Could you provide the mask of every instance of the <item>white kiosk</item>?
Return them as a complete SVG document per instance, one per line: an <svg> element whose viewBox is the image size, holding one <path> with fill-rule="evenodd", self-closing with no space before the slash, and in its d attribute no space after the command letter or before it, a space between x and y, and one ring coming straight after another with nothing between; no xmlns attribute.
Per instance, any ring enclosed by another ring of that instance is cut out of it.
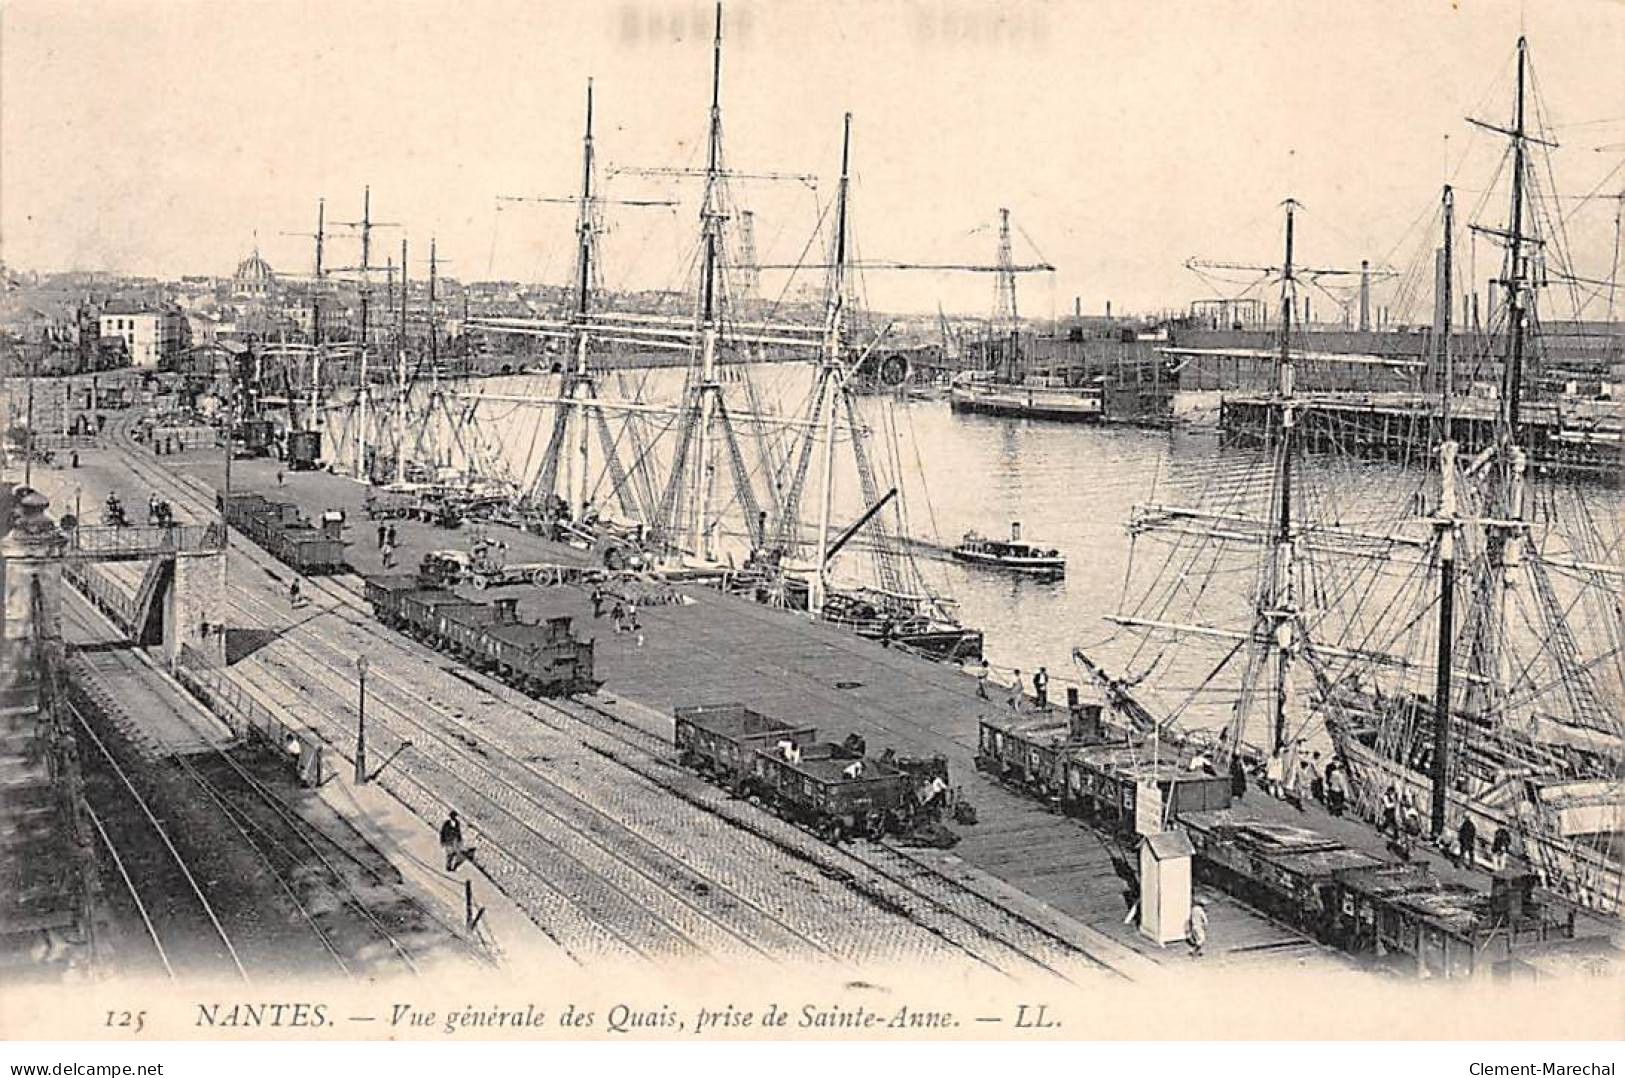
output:
<svg viewBox="0 0 1625 1078"><path fill-rule="evenodd" d="M1143 836L1140 849L1140 905L1139 932L1159 945L1182 941L1187 938L1192 901L1191 859L1194 852L1191 842L1183 831L1164 831Z"/></svg>

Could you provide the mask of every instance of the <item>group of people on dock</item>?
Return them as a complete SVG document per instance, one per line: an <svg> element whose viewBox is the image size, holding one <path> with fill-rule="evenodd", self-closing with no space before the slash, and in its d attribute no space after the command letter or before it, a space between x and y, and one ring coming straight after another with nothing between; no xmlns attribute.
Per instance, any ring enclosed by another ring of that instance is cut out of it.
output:
<svg viewBox="0 0 1625 1078"><path fill-rule="evenodd" d="M1024 688L1023 672L1016 667L1008 693L1007 704L1010 710L1020 713L1027 709L1028 701ZM1048 710L1048 687L1051 679L1046 667L1042 666L1032 676L1034 706L1040 711ZM977 693L980 699L991 701L989 690L991 667L984 659L975 670Z"/></svg>
<svg viewBox="0 0 1625 1078"><path fill-rule="evenodd" d="M147 515L149 524L164 527L172 526L175 522L171 505L167 500L161 499L155 491L149 494Z"/></svg>
<svg viewBox="0 0 1625 1078"><path fill-rule="evenodd" d="M398 547L398 536L394 525L380 523L377 528L377 541L383 568L387 570L393 567L395 554Z"/></svg>
<svg viewBox="0 0 1625 1078"><path fill-rule="evenodd" d="M616 599L609 613L615 633L630 632L635 634L637 646L641 647L644 641L643 630L635 601ZM603 616L606 596L602 589L595 587L591 593L591 600L595 619Z"/></svg>
<svg viewBox="0 0 1625 1078"><path fill-rule="evenodd" d="M1307 799L1323 805L1331 815L1341 817L1348 808L1351 788L1344 765L1334 758L1322 763L1322 754L1315 750L1308 759L1298 758L1295 769L1288 763L1285 751L1278 750L1266 762L1261 788L1269 795L1288 802L1301 809Z"/></svg>

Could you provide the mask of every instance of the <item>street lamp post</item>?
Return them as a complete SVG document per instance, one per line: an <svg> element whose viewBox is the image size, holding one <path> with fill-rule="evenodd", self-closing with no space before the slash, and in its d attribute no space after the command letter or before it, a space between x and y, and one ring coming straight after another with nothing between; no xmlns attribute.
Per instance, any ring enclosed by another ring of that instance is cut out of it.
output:
<svg viewBox="0 0 1625 1078"><path fill-rule="evenodd" d="M238 405L236 389L233 385L226 413L225 438L226 454L224 484L224 499L229 500L231 493L231 482L234 453L234 444Z"/></svg>
<svg viewBox="0 0 1625 1078"><path fill-rule="evenodd" d="M365 715L366 693L366 677L368 669L368 660L365 654L357 657L356 662L359 678L359 696L358 719L355 759L355 783L362 786L367 780L366 764Z"/></svg>

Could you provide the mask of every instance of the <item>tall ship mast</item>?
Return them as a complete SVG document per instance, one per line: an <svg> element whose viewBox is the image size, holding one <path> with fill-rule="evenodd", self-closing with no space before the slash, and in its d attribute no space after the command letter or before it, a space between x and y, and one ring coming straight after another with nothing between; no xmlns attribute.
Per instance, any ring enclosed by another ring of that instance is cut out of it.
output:
<svg viewBox="0 0 1625 1078"><path fill-rule="evenodd" d="M1469 346L1474 367L1500 363L1498 428L1494 444L1470 460L1462 459L1455 437L1456 358L1451 328L1455 191L1441 197L1433 367L1441 404L1433 468L1416 474L1353 460L1299 467L1293 338L1295 281L1341 271L1300 269L1295 249L1299 204L1286 204L1280 335L1267 467L1251 452L1225 453L1191 468L1195 504L1159 502L1138 507L1129 525L1134 547L1155 541L1147 587L1126 587L1123 607L1109 619L1126 632L1076 653L1128 726L1210 744L1222 761L1232 756L1292 777L1308 754L1329 751L1348 771L1358 812L1379 821L1384 805L1413 805L1443 846L1471 819L1485 860L1521 859L1554 891L1597 911L1620 911L1625 618L1619 600L1621 522L1583 485L1530 480L1520 412L1537 344L1539 261L1558 236L1541 236L1530 205L1530 145L1551 145L1527 129L1527 46L1519 41L1514 116L1510 126L1482 124L1510 140L1511 209L1505 227L1473 227L1504 244L1502 317ZM1216 663L1200 655L1203 645L1221 653Z"/></svg>
<svg viewBox="0 0 1625 1078"><path fill-rule="evenodd" d="M1325 677L1328 726L1362 798L1370 802L1390 790L1426 803L1436 836L1471 818L1479 835L1537 868L1547 886L1591 908L1621 911L1625 734L1620 715L1622 686L1619 546L1598 529L1580 487L1531 485L1522 410L1538 317L1539 260L1556 237L1539 235L1539 215L1531 211L1531 146L1556 146L1528 129L1528 47L1518 39L1512 124L1469 121L1509 140L1510 204L1505 227L1471 227L1503 245L1500 405L1494 446L1461 467L1450 423L1453 376L1448 332L1443 335L1442 426L1439 454L1440 495L1434 519L1438 640L1432 698L1389 679L1366 678L1369 687L1353 688L1350 673ZM1453 624L1462 552L1471 589L1463 625ZM1449 266L1453 194L1447 187L1443 210L1447 230L1441 258ZM1442 308L1448 329L1448 270Z"/></svg>
<svg viewBox="0 0 1625 1078"><path fill-rule="evenodd" d="M957 622L949 601L932 591L904 540L902 475L885 490L873 458L873 434L857 404L866 389L864 371L885 337L885 327L865 342L854 342L851 321L855 305L850 215L852 114L843 118L841 165L826 274L824 327L807 407L798 418L799 439L790 451L777 525L752 552L751 564L768 574L768 595L776 602L945 661L979 660L982 652L982 634ZM861 535L872 557L872 584L838 586L832 577L836 556ZM842 444L849 449L862 507L855 519L836 530L835 496ZM811 541L806 540L802 509L815 456L818 480ZM886 410L885 420L894 424L898 402L893 398L869 398L872 409Z"/></svg>

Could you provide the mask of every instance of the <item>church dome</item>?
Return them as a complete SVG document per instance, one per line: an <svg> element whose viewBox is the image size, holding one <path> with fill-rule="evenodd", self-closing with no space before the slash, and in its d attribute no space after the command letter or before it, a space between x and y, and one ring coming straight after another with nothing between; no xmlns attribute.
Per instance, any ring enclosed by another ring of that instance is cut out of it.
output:
<svg viewBox="0 0 1625 1078"><path fill-rule="evenodd" d="M275 275L271 267L260 255L257 248L250 256L238 264L234 277L238 282L269 282L273 280Z"/></svg>
<svg viewBox="0 0 1625 1078"><path fill-rule="evenodd" d="M249 257L239 263L233 276L233 292L238 295L247 296L262 296L271 291L275 284L275 274L271 267L261 256L256 247Z"/></svg>

